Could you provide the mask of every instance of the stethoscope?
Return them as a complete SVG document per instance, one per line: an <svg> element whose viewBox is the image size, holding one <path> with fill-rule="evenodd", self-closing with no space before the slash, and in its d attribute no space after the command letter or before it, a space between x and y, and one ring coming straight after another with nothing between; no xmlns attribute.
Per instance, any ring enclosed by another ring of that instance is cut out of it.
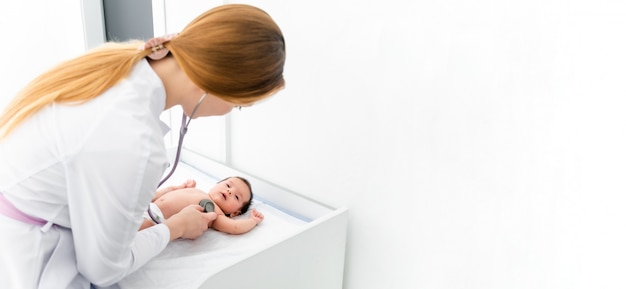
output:
<svg viewBox="0 0 626 289"><path fill-rule="evenodd" d="M187 120L187 117L183 111L180 133L179 131L179 137L175 160L173 165L170 171L159 183L157 187L160 187L163 183L169 179L174 172L176 168L179 161L184 137L187 133L188 127L192 119L200 105L203 101L207 94L205 92L201 97L192 111L191 115L189 116L189 120Z"/></svg>
<svg viewBox="0 0 626 289"><path fill-rule="evenodd" d="M208 94L204 93L201 97L196 105L192 111L191 115L189 116L189 120L187 120L187 117L183 111L181 124L181 128L179 133L179 137L177 149L175 158L174 163L170 171L158 184L157 188L161 186L164 182L168 180L174 172L178 164L180 158L180 154L182 149L182 145L184 137L186 134L190 123L198 108L206 96ZM149 205L147 211L149 216L156 224L160 224L162 221L157 215L153 213Z"/></svg>

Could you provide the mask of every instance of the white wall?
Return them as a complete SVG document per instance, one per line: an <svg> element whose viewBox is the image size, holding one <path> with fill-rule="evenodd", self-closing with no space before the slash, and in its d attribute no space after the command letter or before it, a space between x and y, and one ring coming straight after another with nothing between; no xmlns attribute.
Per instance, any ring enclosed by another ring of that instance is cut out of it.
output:
<svg viewBox="0 0 626 289"><path fill-rule="evenodd" d="M626 253L625 213L626 137L625 131L626 59L626 4L621 1L502 1L494 0L472 1L453 0L447 1L248 1L268 11L282 27L287 43L286 89L265 102L232 114L232 165L287 188L335 206L347 206L351 212L344 288L349 289L397 288L623 288ZM13 43L0 46L7 69L2 69L2 102L41 69L72 53L77 47L56 39L71 30L76 1L37 1L38 5L12 7L19 1L9 1L0 12L0 32ZM194 122L189 133L209 131L211 127ZM198 135L189 145L212 143ZM68 9L46 14L61 3ZM33 53L45 48L47 56Z"/></svg>
<svg viewBox="0 0 626 289"><path fill-rule="evenodd" d="M85 41L81 8L81 1L73 0L48 1L42 0L30 0L28 1L4 1L0 10L0 34L2 38L2 44L0 44L0 55L2 62L0 73L0 109L4 107L20 89L36 76L62 61L77 55L85 51Z"/></svg>
<svg viewBox="0 0 626 289"><path fill-rule="evenodd" d="M286 35L288 58L286 70L287 88L265 103L233 114L233 164L239 168L326 203L350 208L350 224L344 287L348 289L387 288L623 288L626 253L625 167L626 87L626 3L622 1L470 1L250 1L266 10L276 19Z"/></svg>

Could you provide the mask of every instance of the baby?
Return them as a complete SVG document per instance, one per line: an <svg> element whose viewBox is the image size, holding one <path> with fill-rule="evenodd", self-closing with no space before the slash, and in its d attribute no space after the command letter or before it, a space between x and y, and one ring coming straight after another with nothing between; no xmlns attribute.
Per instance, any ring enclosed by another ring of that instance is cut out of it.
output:
<svg viewBox="0 0 626 289"><path fill-rule="evenodd" d="M253 208L248 219L231 219L232 217L240 215L248 211L252 198L252 193L250 183L244 178L234 176L220 181L206 193L199 189L195 188L195 181L189 180L184 184L177 186L173 186L158 190L150 205L150 209L144 215L144 221L139 230L152 226L157 222L161 222L188 206L194 204L202 206L206 212L214 212L216 218L209 223L209 227L219 231L231 234L242 234L251 230L265 218L262 214Z"/></svg>

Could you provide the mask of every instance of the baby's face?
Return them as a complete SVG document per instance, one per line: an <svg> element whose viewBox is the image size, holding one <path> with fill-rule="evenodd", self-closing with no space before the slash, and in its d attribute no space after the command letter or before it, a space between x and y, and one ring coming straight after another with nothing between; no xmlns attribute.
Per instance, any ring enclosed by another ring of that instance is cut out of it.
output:
<svg viewBox="0 0 626 289"><path fill-rule="evenodd" d="M241 213L240 209L242 208L243 204L249 202L251 195L247 185L239 178L229 178L217 184L209 190L208 194L213 201L225 214L230 214L231 216L236 216Z"/></svg>

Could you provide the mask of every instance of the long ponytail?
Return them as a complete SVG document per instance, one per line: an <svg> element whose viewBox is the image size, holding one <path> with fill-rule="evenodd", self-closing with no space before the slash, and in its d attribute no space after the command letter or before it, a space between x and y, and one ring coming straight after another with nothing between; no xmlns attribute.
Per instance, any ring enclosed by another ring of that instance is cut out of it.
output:
<svg viewBox="0 0 626 289"><path fill-rule="evenodd" d="M134 41L123 43L108 43L98 48L92 50L83 55L60 64L37 77L19 92L16 96L8 105L0 117L0 139L4 138L26 119L53 102L62 103L80 104L95 98L127 76L135 64L147 55L149 51L138 51L138 47L143 42Z"/></svg>
<svg viewBox="0 0 626 289"><path fill-rule="evenodd" d="M285 61L285 41L279 27L265 11L249 5L241 4L229 4L216 7L202 14L192 21L178 36L163 44L168 49L187 76L201 89L229 102L242 105L251 104L271 95L284 87L283 68ZM144 42L134 41L123 43L108 43L81 56L61 64L39 76L24 88L9 104L0 118L0 139L4 138L26 119L44 107L53 103L81 104L98 96L127 76L135 64L152 52L150 49L137 50Z"/></svg>

